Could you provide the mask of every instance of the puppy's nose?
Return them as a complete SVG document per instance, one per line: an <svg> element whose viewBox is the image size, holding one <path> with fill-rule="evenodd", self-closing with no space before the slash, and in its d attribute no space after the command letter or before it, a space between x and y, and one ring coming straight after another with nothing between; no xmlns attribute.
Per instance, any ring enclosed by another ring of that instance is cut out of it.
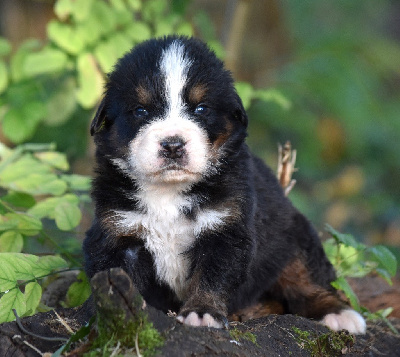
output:
<svg viewBox="0 0 400 357"><path fill-rule="evenodd" d="M176 137L170 137L161 141L160 144L162 148L162 155L167 158L173 159L180 158L183 156L185 143L182 138Z"/></svg>

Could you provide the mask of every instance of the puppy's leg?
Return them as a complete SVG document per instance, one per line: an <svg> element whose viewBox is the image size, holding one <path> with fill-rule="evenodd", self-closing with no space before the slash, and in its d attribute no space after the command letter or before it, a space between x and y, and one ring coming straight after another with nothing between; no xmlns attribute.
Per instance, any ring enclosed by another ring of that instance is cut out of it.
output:
<svg viewBox="0 0 400 357"><path fill-rule="evenodd" d="M209 233L209 235L198 239L196 245L189 253L192 263L192 272L183 305L177 317L178 321L188 325L197 326L206 326L218 328L228 327L228 323L227 316L228 312L227 305L229 297L236 288L243 282L249 259L249 244L245 242L247 239L241 227L230 227L231 231L225 231L222 233ZM237 232L236 236L233 232Z"/></svg>
<svg viewBox="0 0 400 357"><path fill-rule="evenodd" d="M287 265L281 273L274 290L281 296L286 303L288 312L301 315L310 318L314 318L319 320L334 331L345 329L354 334L363 334L366 330L366 323L362 316L357 312L352 309L341 300L334 289L329 286L321 286L316 282L307 266L301 258L295 258L292 262Z"/></svg>

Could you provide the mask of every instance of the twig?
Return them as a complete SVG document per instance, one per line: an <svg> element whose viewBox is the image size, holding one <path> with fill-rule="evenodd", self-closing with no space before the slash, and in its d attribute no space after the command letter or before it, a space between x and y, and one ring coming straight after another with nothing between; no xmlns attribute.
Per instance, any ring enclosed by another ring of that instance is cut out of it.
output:
<svg viewBox="0 0 400 357"><path fill-rule="evenodd" d="M281 144L278 144L278 160L277 177L281 185L284 190L285 196L289 196L288 195L296 183L296 180L292 178L293 173L298 170L295 167L296 157L297 153L296 150L292 150L290 141L287 141L283 147Z"/></svg>
<svg viewBox="0 0 400 357"><path fill-rule="evenodd" d="M22 344L23 343L32 349L40 355L40 356L44 356L44 354L36 347L31 344L25 340L24 341L21 335L15 335L12 337L13 339L20 338L22 340Z"/></svg>
<svg viewBox="0 0 400 357"><path fill-rule="evenodd" d="M110 357L114 357L115 356L119 353L120 349L120 341L118 341L117 345L114 349L111 355L110 356Z"/></svg>
<svg viewBox="0 0 400 357"><path fill-rule="evenodd" d="M16 322L18 326L22 332L33 337L41 339L47 341L53 341L66 342L70 339L67 338L59 337L49 337L38 335L29 331L24 328L21 322L20 318L17 313L15 309L12 309L13 312L16 318Z"/></svg>
<svg viewBox="0 0 400 357"><path fill-rule="evenodd" d="M69 333L73 334L74 332L71 328L62 317L58 314L56 310L54 310L54 312L58 320L66 329Z"/></svg>
<svg viewBox="0 0 400 357"><path fill-rule="evenodd" d="M142 357L142 355L141 355L138 343L138 332L136 333L135 342L135 346L137 357Z"/></svg>

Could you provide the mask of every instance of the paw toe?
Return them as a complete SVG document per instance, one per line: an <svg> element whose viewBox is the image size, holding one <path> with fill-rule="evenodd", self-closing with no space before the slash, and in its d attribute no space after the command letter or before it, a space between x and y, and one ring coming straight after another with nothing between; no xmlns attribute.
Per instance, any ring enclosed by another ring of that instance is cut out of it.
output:
<svg viewBox="0 0 400 357"><path fill-rule="evenodd" d="M322 323L323 323L334 331L338 331L344 329L348 330L351 334L364 334L366 330L366 324L364 318L357 312L351 309L342 310L339 314L328 314L322 319Z"/></svg>
<svg viewBox="0 0 400 357"><path fill-rule="evenodd" d="M205 313L202 318L195 312L191 312L185 317L181 315L177 317L177 320L181 323L191 326L202 326L218 328L223 328L224 324L220 322L211 315L209 313Z"/></svg>

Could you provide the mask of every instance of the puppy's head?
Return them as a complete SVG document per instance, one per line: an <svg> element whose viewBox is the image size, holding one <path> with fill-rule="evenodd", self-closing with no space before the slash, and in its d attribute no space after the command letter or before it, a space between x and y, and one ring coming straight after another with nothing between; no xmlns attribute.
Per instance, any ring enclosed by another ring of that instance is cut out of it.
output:
<svg viewBox="0 0 400 357"><path fill-rule="evenodd" d="M128 176L143 183L186 183L191 184L218 172L218 168L230 157L236 155L246 136L247 117L240 99L235 91L230 73L224 69L222 62L199 40L173 36L144 42L120 59L109 77L104 98L92 123L91 130L97 145L97 155L108 159Z"/></svg>

